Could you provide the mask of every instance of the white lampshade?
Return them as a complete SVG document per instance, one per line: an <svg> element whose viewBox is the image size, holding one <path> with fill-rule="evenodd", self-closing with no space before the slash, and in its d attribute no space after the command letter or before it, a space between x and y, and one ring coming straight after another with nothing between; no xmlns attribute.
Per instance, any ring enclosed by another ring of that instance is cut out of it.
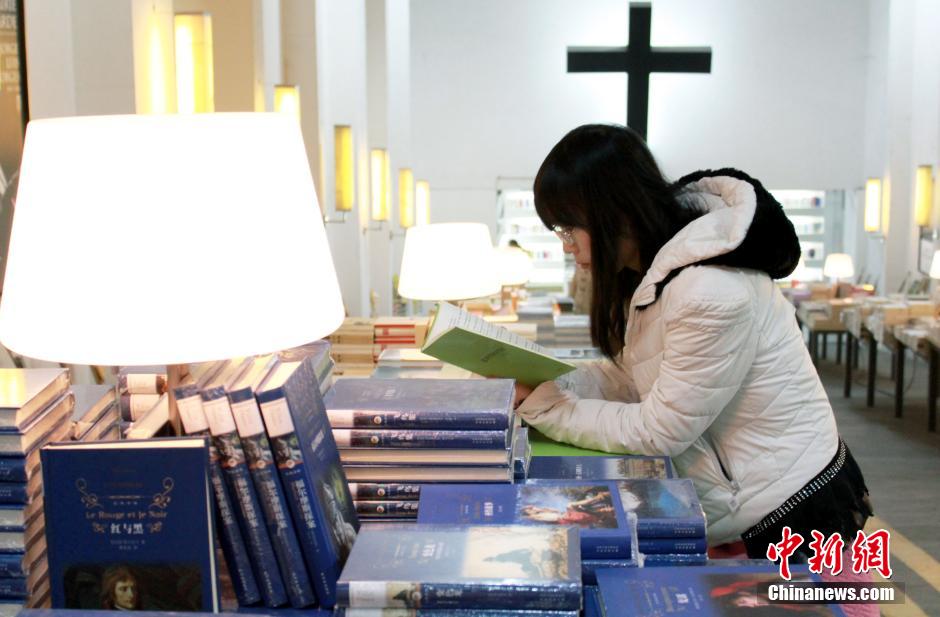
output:
<svg viewBox="0 0 940 617"><path fill-rule="evenodd" d="M824 276L838 279L843 278L849 278L855 275L853 261L851 256L847 254L834 253L826 256L823 271Z"/></svg>
<svg viewBox="0 0 940 617"><path fill-rule="evenodd" d="M940 279L940 250L935 251L932 259L929 274L930 278Z"/></svg>
<svg viewBox="0 0 940 617"><path fill-rule="evenodd" d="M0 315L0 342L22 355L59 362L106 365L179 364L268 352L301 344L328 335L342 323L344 309L298 121L284 114L229 114L161 115L80 117L32 121L27 128Z"/></svg>
<svg viewBox="0 0 940 617"><path fill-rule="evenodd" d="M497 261L497 271L502 285L507 286L516 286L523 285L529 281L533 268L531 257L524 251L516 247L507 246L499 248L496 253Z"/></svg>
<svg viewBox="0 0 940 617"><path fill-rule="evenodd" d="M406 233L398 290L400 295L406 298L420 300L456 300L480 297L498 293L501 287L495 266L495 252L491 243L489 229L484 223L441 223L410 227Z"/></svg>

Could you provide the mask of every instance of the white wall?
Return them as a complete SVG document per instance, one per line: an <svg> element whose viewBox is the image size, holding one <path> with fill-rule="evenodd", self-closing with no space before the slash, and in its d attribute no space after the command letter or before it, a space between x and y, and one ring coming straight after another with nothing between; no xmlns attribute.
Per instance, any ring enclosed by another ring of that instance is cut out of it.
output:
<svg viewBox="0 0 940 617"><path fill-rule="evenodd" d="M864 105L868 25L866 8L854 0L709 0L653 0L652 43L663 46L709 46L714 50L711 75L653 75L648 140L667 174L674 177L702 167L737 166L753 174L773 188L845 188L859 185L862 175ZM568 130L587 122L625 122L626 76L566 73L566 51L569 46L624 46L628 39L628 3L622 0L567 1L563 0L477 0L470 6L460 0L412 0L412 91L415 165L433 186L433 220L477 220L495 224L495 181L500 176L533 177L546 152Z"/></svg>

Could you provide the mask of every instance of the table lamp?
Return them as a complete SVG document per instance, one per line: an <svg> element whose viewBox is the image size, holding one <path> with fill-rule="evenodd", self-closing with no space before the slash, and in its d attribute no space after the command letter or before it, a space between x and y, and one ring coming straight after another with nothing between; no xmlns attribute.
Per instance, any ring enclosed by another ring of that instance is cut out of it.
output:
<svg viewBox="0 0 940 617"><path fill-rule="evenodd" d="M344 308L297 119L281 114L233 113L229 114L92 116L31 121L27 128L0 313L0 343L23 355L56 362L99 365L168 365L170 392L184 364L272 352L324 337L341 325ZM178 431L178 417L171 403L170 420Z"/></svg>
<svg viewBox="0 0 940 617"><path fill-rule="evenodd" d="M533 268L532 259L526 252L517 247L508 246L496 249L497 269L502 287L501 296L501 302L504 308L509 304L513 313L517 311L518 295L518 289L527 283L530 279Z"/></svg>
<svg viewBox="0 0 940 617"><path fill-rule="evenodd" d="M840 253L832 253L827 256L824 263L823 272L824 276L832 278L834 282L835 292L835 298L840 296L838 287L840 279L853 277L855 273L853 261L851 255Z"/></svg>
<svg viewBox="0 0 940 617"><path fill-rule="evenodd" d="M406 233L398 289L400 296L415 300L454 301L492 295L500 292L501 284L496 267L495 253L491 241L488 227L481 223L440 223L410 227Z"/></svg>

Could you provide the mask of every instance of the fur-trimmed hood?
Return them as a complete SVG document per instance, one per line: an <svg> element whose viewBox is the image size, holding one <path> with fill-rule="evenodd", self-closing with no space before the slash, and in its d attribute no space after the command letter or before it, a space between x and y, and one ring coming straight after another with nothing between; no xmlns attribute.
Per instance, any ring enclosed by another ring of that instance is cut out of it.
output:
<svg viewBox="0 0 940 617"><path fill-rule="evenodd" d="M776 279L788 276L798 265L801 249L793 226L780 205L759 182L737 169L701 170L681 178L677 184L683 187L680 198L686 205L703 210L703 214L688 224L661 248L633 296L633 306L642 307L654 302L666 284L684 268L693 265L718 265L759 270Z"/></svg>

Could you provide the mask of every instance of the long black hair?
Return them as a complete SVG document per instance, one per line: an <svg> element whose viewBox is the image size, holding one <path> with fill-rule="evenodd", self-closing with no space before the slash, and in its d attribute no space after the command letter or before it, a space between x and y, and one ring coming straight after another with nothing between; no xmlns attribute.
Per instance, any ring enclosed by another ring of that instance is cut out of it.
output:
<svg viewBox="0 0 940 617"><path fill-rule="evenodd" d="M591 268L592 276L591 333L593 341L608 358L614 359L622 351L626 329L626 307L642 277L663 245L691 220L700 214L696 208L680 205L677 197L682 187L669 182L664 176L642 138L625 126L592 124L579 127L568 133L550 152L540 167L534 183L535 206L541 221L550 228L557 225L581 228L589 233L591 240ZM640 272L620 267L618 261L620 241L625 237L637 245L641 267Z"/></svg>

